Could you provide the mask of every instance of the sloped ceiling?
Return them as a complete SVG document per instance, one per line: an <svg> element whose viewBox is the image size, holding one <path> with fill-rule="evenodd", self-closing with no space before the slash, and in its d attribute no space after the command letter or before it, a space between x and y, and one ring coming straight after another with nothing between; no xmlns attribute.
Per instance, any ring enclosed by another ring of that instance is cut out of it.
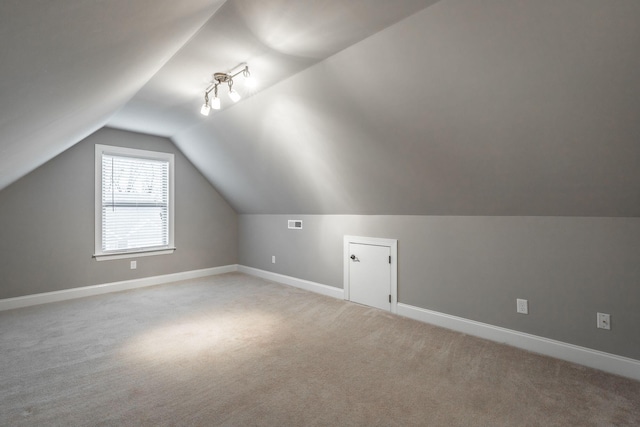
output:
<svg viewBox="0 0 640 427"><path fill-rule="evenodd" d="M640 216L640 79L640 3L636 0L487 0L480 2L464 0L341 0L307 1L293 0L163 1L39 2L31 0L2 2L0 146L0 189L103 125L170 137L239 213ZM206 117L198 115L203 94L213 72L226 71L246 61L261 85L238 103Z"/></svg>
<svg viewBox="0 0 640 427"><path fill-rule="evenodd" d="M199 114L205 88L209 85L215 72L230 72L242 63L249 64L252 75L258 82L258 87L248 91L242 87L242 77L237 78L234 88L246 98L283 80L435 2L437 0L267 0L228 0L200 30L109 122L109 126L135 131L171 137L187 128L201 124L204 118ZM222 108L228 108L231 102L226 98L226 87L221 87Z"/></svg>
<svg viewBox="0 0 640 427"><path fill-rule="evenodd" d="M640 2L635 0L608 2L597 0L489 0L481 1L443 0L243 102L175 135L173 139L240 213L260 213L605 216L640 216Z"/></svg>
<svg viewBox="0 0 640 427"><path fill-rule="evenodd" d="M114 112L120 108L179 50L222 4L222 0L109 0L97 1L75 0L3 0L0 4L0 189L42 164L103 126Z"/></svg>

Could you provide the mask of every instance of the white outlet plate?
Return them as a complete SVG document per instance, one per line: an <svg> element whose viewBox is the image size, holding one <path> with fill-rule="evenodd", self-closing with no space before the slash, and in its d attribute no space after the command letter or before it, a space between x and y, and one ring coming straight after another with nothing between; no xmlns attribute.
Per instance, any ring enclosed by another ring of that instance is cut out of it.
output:
<svg viewBox="0 0 640 427"><path fill-rule="evenodd" d="M131 261L130 264L130 269L136 269L137 267L137 261Z"/></svg>
<svg viewBox="0 0 640 427"><path fill-rule="evenodd" d="M271 259L272 264L275 264L276 263L276 259L275 255L272 255L272 261Z"/></svg>
<svg viewBox="0 0 640 427"><path fill-rule="evenodd" d="M524 299L517 299L517 313L524 314L528 314L528 300Z"/></svg>
<svg viewBox="0 0 640 427"><path fill-rule="evenodd" d="M608 330L610 330L611 329L610 316L609 314L603 313L599 313L598 311L597 316L597 328Z"/></svg>

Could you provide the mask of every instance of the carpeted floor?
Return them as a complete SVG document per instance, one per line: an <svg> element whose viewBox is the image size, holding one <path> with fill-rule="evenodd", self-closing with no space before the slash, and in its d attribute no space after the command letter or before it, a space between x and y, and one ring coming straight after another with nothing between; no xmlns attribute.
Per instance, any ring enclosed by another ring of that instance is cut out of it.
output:
<svg viewBox="0 0 640 427"><path fill-rule="evenodd" d="M146 425L151 426L351 426L409 426L416 425L441 426L583 426L640 426L640 383L392 315L376 310L235 273L137 290L0 312L0 426Z"/></svg>

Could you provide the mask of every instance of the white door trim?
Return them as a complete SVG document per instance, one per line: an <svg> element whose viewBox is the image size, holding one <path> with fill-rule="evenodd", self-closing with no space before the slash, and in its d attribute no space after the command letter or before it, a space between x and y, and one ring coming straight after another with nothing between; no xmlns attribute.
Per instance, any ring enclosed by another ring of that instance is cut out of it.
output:
<svg viewBox="0 0 640 427"><path fill-rule="evenodd" d="M349 276L350 260L349 247L351 243L358 244L362 244L389 247L391 255L391 313L397 313L398 296L397 287L397 239L376 238L356 236L352 236L344 235L343 254L344 277L343 281L344 297L345 300L350 300L349 285Z"/></svg>

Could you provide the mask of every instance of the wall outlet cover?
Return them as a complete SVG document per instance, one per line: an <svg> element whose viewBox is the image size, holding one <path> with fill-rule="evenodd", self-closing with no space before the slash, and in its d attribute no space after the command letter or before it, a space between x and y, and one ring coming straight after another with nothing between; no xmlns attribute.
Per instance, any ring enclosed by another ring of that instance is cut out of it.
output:
<svg viewBox="0 0 640 427"><path fill-rule="evenodd" d="M528 300L524 299L517 299L517 313L524 314L528 314Z"/></svg>
<svg viewBox="0 0 640 427"><path fill-rule="evenodd" d="M597 312L597 328L608 330L612 329L611 328L610 318L610 314Z"/></svg>

